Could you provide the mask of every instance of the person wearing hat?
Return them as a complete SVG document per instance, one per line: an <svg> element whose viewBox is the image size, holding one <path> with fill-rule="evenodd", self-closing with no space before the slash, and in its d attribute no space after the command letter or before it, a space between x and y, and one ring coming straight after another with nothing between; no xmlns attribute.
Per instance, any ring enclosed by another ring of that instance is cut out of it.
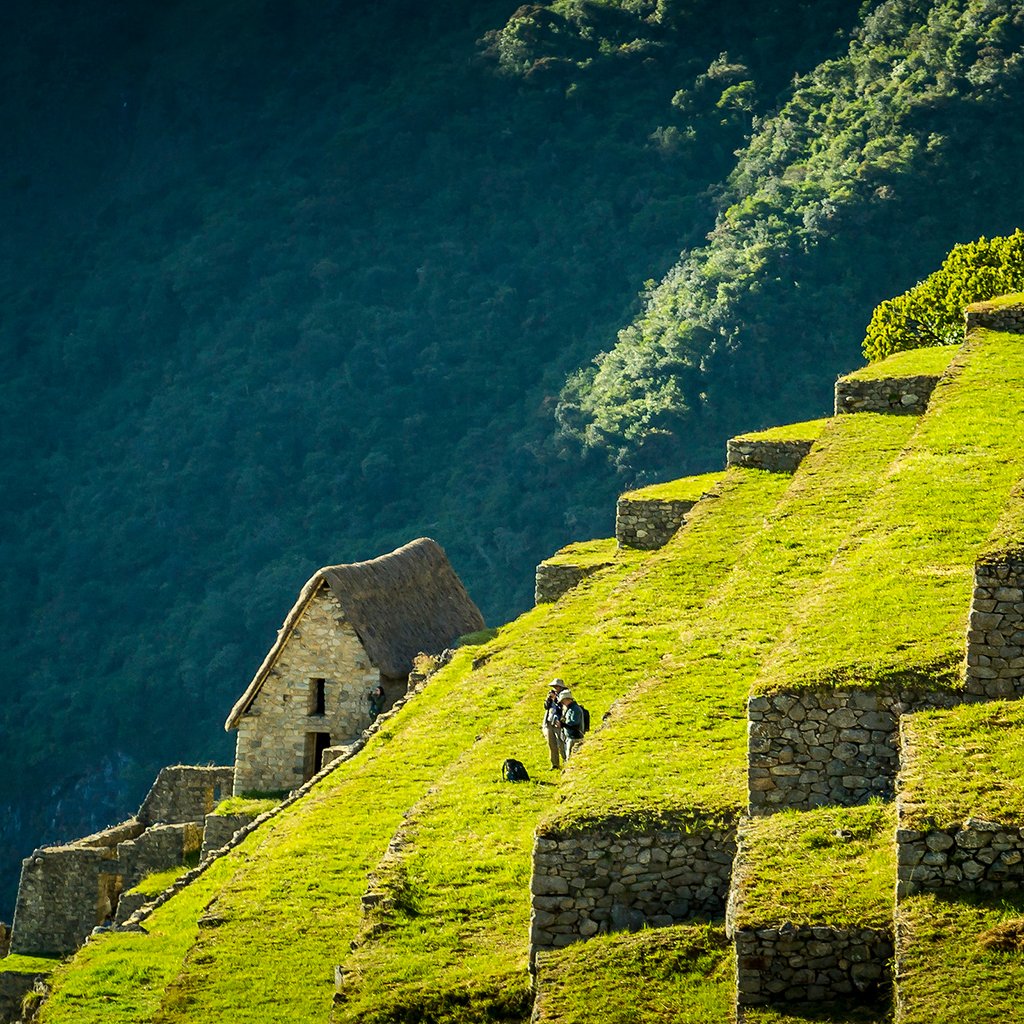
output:
<svg viewBox="0 0 1024 1024"><path fill-rule="evenodd" d="M542 731L547 741L552 769L559 769L564 758L564 743L561 724L561 709L558 698L560 693L567 689L561 678L554 678L550 684L544 707L544 716L542 722Z"/></svg>
<svg viewBox="0 0 1024 1024"><path fill-rule="evenodd" d="M566 762L572 753L582 741L584 733L584 718L583 709L576 702L569 689L563 688L558 695L558 700L561 711L560 719L563 744L563 757Z"/></svg>

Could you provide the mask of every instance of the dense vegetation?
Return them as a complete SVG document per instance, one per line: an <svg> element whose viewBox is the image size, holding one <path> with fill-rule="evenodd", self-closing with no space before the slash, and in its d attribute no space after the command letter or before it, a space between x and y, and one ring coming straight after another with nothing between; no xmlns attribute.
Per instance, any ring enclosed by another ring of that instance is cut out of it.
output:
<svg viewBox="0 0 1024 1024"><path fill-rule="evenodd" d="M846 53L824 63L796 82L794 92L774 116L756 121L751 139L722 189L716 225L705 246L689 251L648 297L637 322L620 332L616 346L573 377L564 392L558 415L586 449L608 449L619 465L644 470L699 456L701 440L750 425L751 414L776 422L805 413L808 393L826 405L827 370L852 369L848 339L866 320L864 311L892 293L894 280L910 282L937 263L953 242L1011 230L1024 219L1024 204L1014 182L1017 130L1024 101L1024 13L1017 4L995 0L888 0L867 12Z"/></svg>
<svg viewBox="0 0 1024 1024"><path fill-rule="evenodd" d="M5 500L0 510L0 613L10 665L0 716L7 767L0 788L0 908L10 899L19 858L39 842L81 833L131 810L161 763L230 756L219 722L253 671L298 587L317 565L373 556L422 533L442 542L492 622L528 604L533 564L568 540L608 533L616 489L720 466L723 435L827 409L830 369L851 369L873 303L931 271L953 242L1011 230L1024 206L1015 178L1022 15L1008 0L870 0L860 8L840 0L562 0L520 7L500 0L323 4L269 0L86 5L49 0L0 13L0 65L6 144L0 148L0 464ZM564 385L637 314L612 354Z"/></svg>

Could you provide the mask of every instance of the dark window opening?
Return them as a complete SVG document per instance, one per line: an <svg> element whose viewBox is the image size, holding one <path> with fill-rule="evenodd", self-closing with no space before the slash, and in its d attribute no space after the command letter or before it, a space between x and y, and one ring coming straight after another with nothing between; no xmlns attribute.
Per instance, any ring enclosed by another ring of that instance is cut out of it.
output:
<svg viewBox="0 0 1024 1024"><path fill-rule="evenodd" d="M325 712L325 688L326 680L322 678L310 679L310 685L308 715L323 715Z"/></svg>

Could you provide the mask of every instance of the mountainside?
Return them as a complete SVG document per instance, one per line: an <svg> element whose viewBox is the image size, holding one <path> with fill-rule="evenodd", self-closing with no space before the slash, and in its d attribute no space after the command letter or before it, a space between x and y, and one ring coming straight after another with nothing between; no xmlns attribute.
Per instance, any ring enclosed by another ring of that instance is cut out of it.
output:
<svg viewBox="0 0 1024 1024"><path fill-rule="evenodd" d="M723 1021L739 1001L746 1021L888 1022L894 977L899 1020L1019 1021L1021 965L1012 937L1021 926L1021 711L1022 671L1024 472L1018 425L1024 412L1024 335L978 326L965 344L900 354L852 375L845 391L868 409L741 439L765 458L804 437L808 451L793 473L731 465L693 507L682 530L657 551L619 549L613 559L555 602L537 606L486 641L465 647L352 755L144 918L145 930L97 936L53 975L42 1023L251 1021L527 1021L563 1021ZM557 673L590 708L594 729L560 774L549 771L537 721L547 683ZM523 759L533 781L502 783L497 769L508 755ZM924 387L932 396L879 413L870 406ZM11 956L3 967L38 972L40 961ZM1014 311L1024 329L1024 295Z"/></svg>
<svg viewBox="0 0 1024 1024"><path fill-rule="evenodd" d="M10 903L19 859L40 842L66 838L123 816L164 762L228 757L220 722L271 641L288 598L318 565L372 557L422 533L442 542L487 617L497 622L528 606L533 563L567 541L610 531L612 497L620 487L717 467L722 434L825 411L831 371L850 369L874 302L929 270L954 241L1010 230L1022 216L1014 171L1019 118L1021 13L1008 0L868 3L639 0L537 4L287 3L276 0L83 5L54 0L0 11L5 146L0 147L0 363L4 638L13 667L0 710L8 767L0 787L0 906ZM574 375L636 318L598 368Z"/></svg>

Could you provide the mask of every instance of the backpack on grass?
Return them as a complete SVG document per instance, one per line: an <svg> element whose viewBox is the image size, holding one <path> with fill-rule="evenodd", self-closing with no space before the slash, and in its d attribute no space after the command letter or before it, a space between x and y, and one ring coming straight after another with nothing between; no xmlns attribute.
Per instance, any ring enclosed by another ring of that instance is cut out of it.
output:
<svg viewBox="0 0 1024 1024"><path fill-rule="evenodd" d="M524 765L520 761L510 758L504 761L502 767L502 777L504 781L511 782L518 782L529 781L529 775Z"/></svg>

